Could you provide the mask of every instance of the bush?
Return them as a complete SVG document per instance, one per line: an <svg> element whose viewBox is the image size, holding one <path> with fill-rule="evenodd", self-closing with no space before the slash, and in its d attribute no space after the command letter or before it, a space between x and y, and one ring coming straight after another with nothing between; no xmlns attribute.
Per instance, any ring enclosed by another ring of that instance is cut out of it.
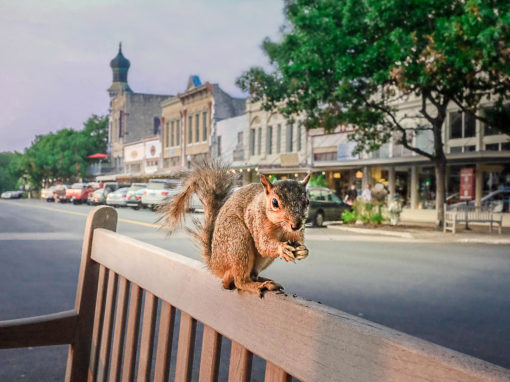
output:
<svg viewBox="0 0 510 382"><path fill-rule="evenodd" d="M355 216L355 219L365 223L380 224L387 219L382 211L384 203L376 203L364 202L359 200L354 203L353 208L353 212Z"/></svg>
<svg viewBox="0 0 510 382"><path fill-rule="evenodd" d="M357 219L356 214L354 210L353 211L345 210L342 214L342 218L343 222L347 224L355 222Z"/></svg>

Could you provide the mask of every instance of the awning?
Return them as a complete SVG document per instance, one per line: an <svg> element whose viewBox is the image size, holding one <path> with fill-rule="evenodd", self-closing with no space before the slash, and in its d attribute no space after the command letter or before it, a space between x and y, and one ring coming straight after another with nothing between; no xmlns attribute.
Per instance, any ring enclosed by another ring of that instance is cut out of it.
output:
<svg viewBox="0 0 510 382"><path fill-rule="evenodd" d="M108 157L108 155L107 154L99 153L94 153L96 154L89 155L88 158L91 159L104 159Z"/></svg>

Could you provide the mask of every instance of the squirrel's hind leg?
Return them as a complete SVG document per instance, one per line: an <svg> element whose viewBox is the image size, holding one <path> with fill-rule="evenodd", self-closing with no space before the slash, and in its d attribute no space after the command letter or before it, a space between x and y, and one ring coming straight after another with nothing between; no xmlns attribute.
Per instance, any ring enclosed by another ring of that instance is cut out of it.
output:
<svg viewBox="0 0 510 382"><path fill-rule="evenodd" d="M263 292L267 290L268 291L280 290L281 286L273 281L268 279L264 279L267 281L253 281L249 275L242 277L235 277L234 280L235 285L238 290L243 290L251 293L256 294L260 297L263 297Z"/></svg>

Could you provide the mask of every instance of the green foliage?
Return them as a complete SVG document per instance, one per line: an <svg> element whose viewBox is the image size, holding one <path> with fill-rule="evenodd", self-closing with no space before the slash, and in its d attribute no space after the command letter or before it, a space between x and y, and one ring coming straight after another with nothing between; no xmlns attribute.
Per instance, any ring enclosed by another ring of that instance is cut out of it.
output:
<svg viewBox="0 0 510 382"><path fill-rule="evenodd" d="M16 185L17 179L16 173L14 171L14 162L16 161L17 155L16 153L6 152L0 152L0 193L5 191L17 189Z"/></svg>
<svg viewBox="0 0 510 382"><path fill-rule="evenodd" d="M408 149L433 161L437 171L436 193L438 206L442 206L444 199L444 172L446 161L441 129L445 121L448 108L453 105L502 130L507 129L504 106L510 99L510 68L509 55L510 35L510 2L506 0L437 0L417 1L389 0L284 0L286 21L282 29L282 38L279 43L266 39L263 43L263 49L271 63L272 71L267 72L258 67L250 69L238 78L237 83L240 88L249 92L253 101L260 101L266 110L277 110L291 120L297 115L304 116L306 128L322 127L327 131L333 131L339 126L348 124L356 127L349 138L357 143L356 151L374 151L393 138ZM428 131L433 139L432 147L429 151L415 144L414 136ZM415 99L422 107L398 114L396 106L408 99ZM493 111L487 115L478 111L480 101L485 98L494 103ZM438 222L442 221L442 208L438 208Z"/></svg>
<svg viewBox="0 0 510 382"><path fill-rule="evenodd" d="M312 176L311 176L308 184L311 186L315 186L328 187L328 183L327 182L322 174L318 175L316 174L312 174Z"/></svg>
<svg viewBox="0 0 510 382"><path fill-rule="evenodd" d="M344 210L346 211L343 211L341 218L342 217L343 222L347 224L356 222L357 219L355 211Z"/></svg>
<svg viewBox="0 0 510 382"><path fill-rule="evenodd" d="M87 156L94 153L106 151L108 132L108 117L93 115L84 124L84 128L79 131L67 128L56 132L37 136L30 147L25 150L24 154L17 158L14 172L18 177L26 175L32 187L38 189L44 181L52 180L69 181L75 178L85 178L87 167L89 163Z"/></svg>

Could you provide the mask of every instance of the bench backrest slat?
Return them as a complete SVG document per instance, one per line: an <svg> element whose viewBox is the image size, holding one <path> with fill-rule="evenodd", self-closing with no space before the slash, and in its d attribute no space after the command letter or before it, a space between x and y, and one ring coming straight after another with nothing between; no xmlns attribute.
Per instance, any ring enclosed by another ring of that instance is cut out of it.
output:
<svg viewBox="0 0 510 382"><path fill-rule="evenodd" d="M101 336L100 342L99 355L97 367L96 381L101 382L107 381L111 348L112 331L113 327L114 309L117 292L117 275L110 269L108 272L108 278L106 298L105 302Z"/></svg>
<svg viewBox="0 0 510 382"><path fill-rule="evenodd" d="M135 373L137 348L138 344L139 327L141 311L142 294L143 290L138 285L131 283L129 303L128 314L128 318L125 341L125 351L123 360L122 375L122 381L133 381Z"/></svg>
<svg viewBox="0 0 510 382"><path fill-rule="evenodd" d="M141 338L139 358L137 380L139 382L146 382L150 380L152 359L156 321L157 307L158 302L156 296L145 290L145 297L143 314Z"/></svg>
<svg viewBox="0 0 510 382"><path fill-rule="evenodd" d="M177 382L187 382L191 380L192 367L196 330L196 321L192 316L181 310L177 357L175 380Z"/></svg>
<svg viewBox="0 0 510 382"><path fill-rule="evenodd" d="M89 369L87 378L89 380L93 380L97 374L99 359L100 342L102 330L105 307L107 288L108 270L101 264L99 271L96 304L94 314L94 322L92 333L92 344L90 354Z"/></svg>
<svg viewBox="0 0 510 382"><path fill-rule="evenodd" d="M118 294L116 312L115 317L113 339L111 359L110 364L111 364L109 378L110 381L116 382L120 380L120 376L122 361L122 354L124 346L127 310L128 306L129 290L129 284L128 280L121 276L119 276L118 287Z"/></svg>
<svg viewBox="0 0 510 382"><path fill-rule="evenodd" d="M168 303L162 300L161 305L161 310L158 334L154 380L156 382L166 382L168 379L170 368L170 362L173 338L174 328L176 309Z"/></svg>
<svg viewBox="0 0 510 382"><path fill-rule="evenodd" d="M222 342L222 336L212 328L204 324L201 356L200 361L199 382L216 382L218 379L219 366Z"/></svg>
<svg viewBox="0 0 510 382"><path fill-rule="evenodd" d="M239 343L235 341L232 341L231 348L229 370L229 381L235 381L246 382L250 381L251 372L253 355L252 353Z"/></svg>
<svg viewBox="0 0 510 382"><path fill-rule="evenodd" d="M265 376L265 382L291 382L291 376L288 374L282 369L272 363L268 361L267 361L266 365Z"/></svg>

